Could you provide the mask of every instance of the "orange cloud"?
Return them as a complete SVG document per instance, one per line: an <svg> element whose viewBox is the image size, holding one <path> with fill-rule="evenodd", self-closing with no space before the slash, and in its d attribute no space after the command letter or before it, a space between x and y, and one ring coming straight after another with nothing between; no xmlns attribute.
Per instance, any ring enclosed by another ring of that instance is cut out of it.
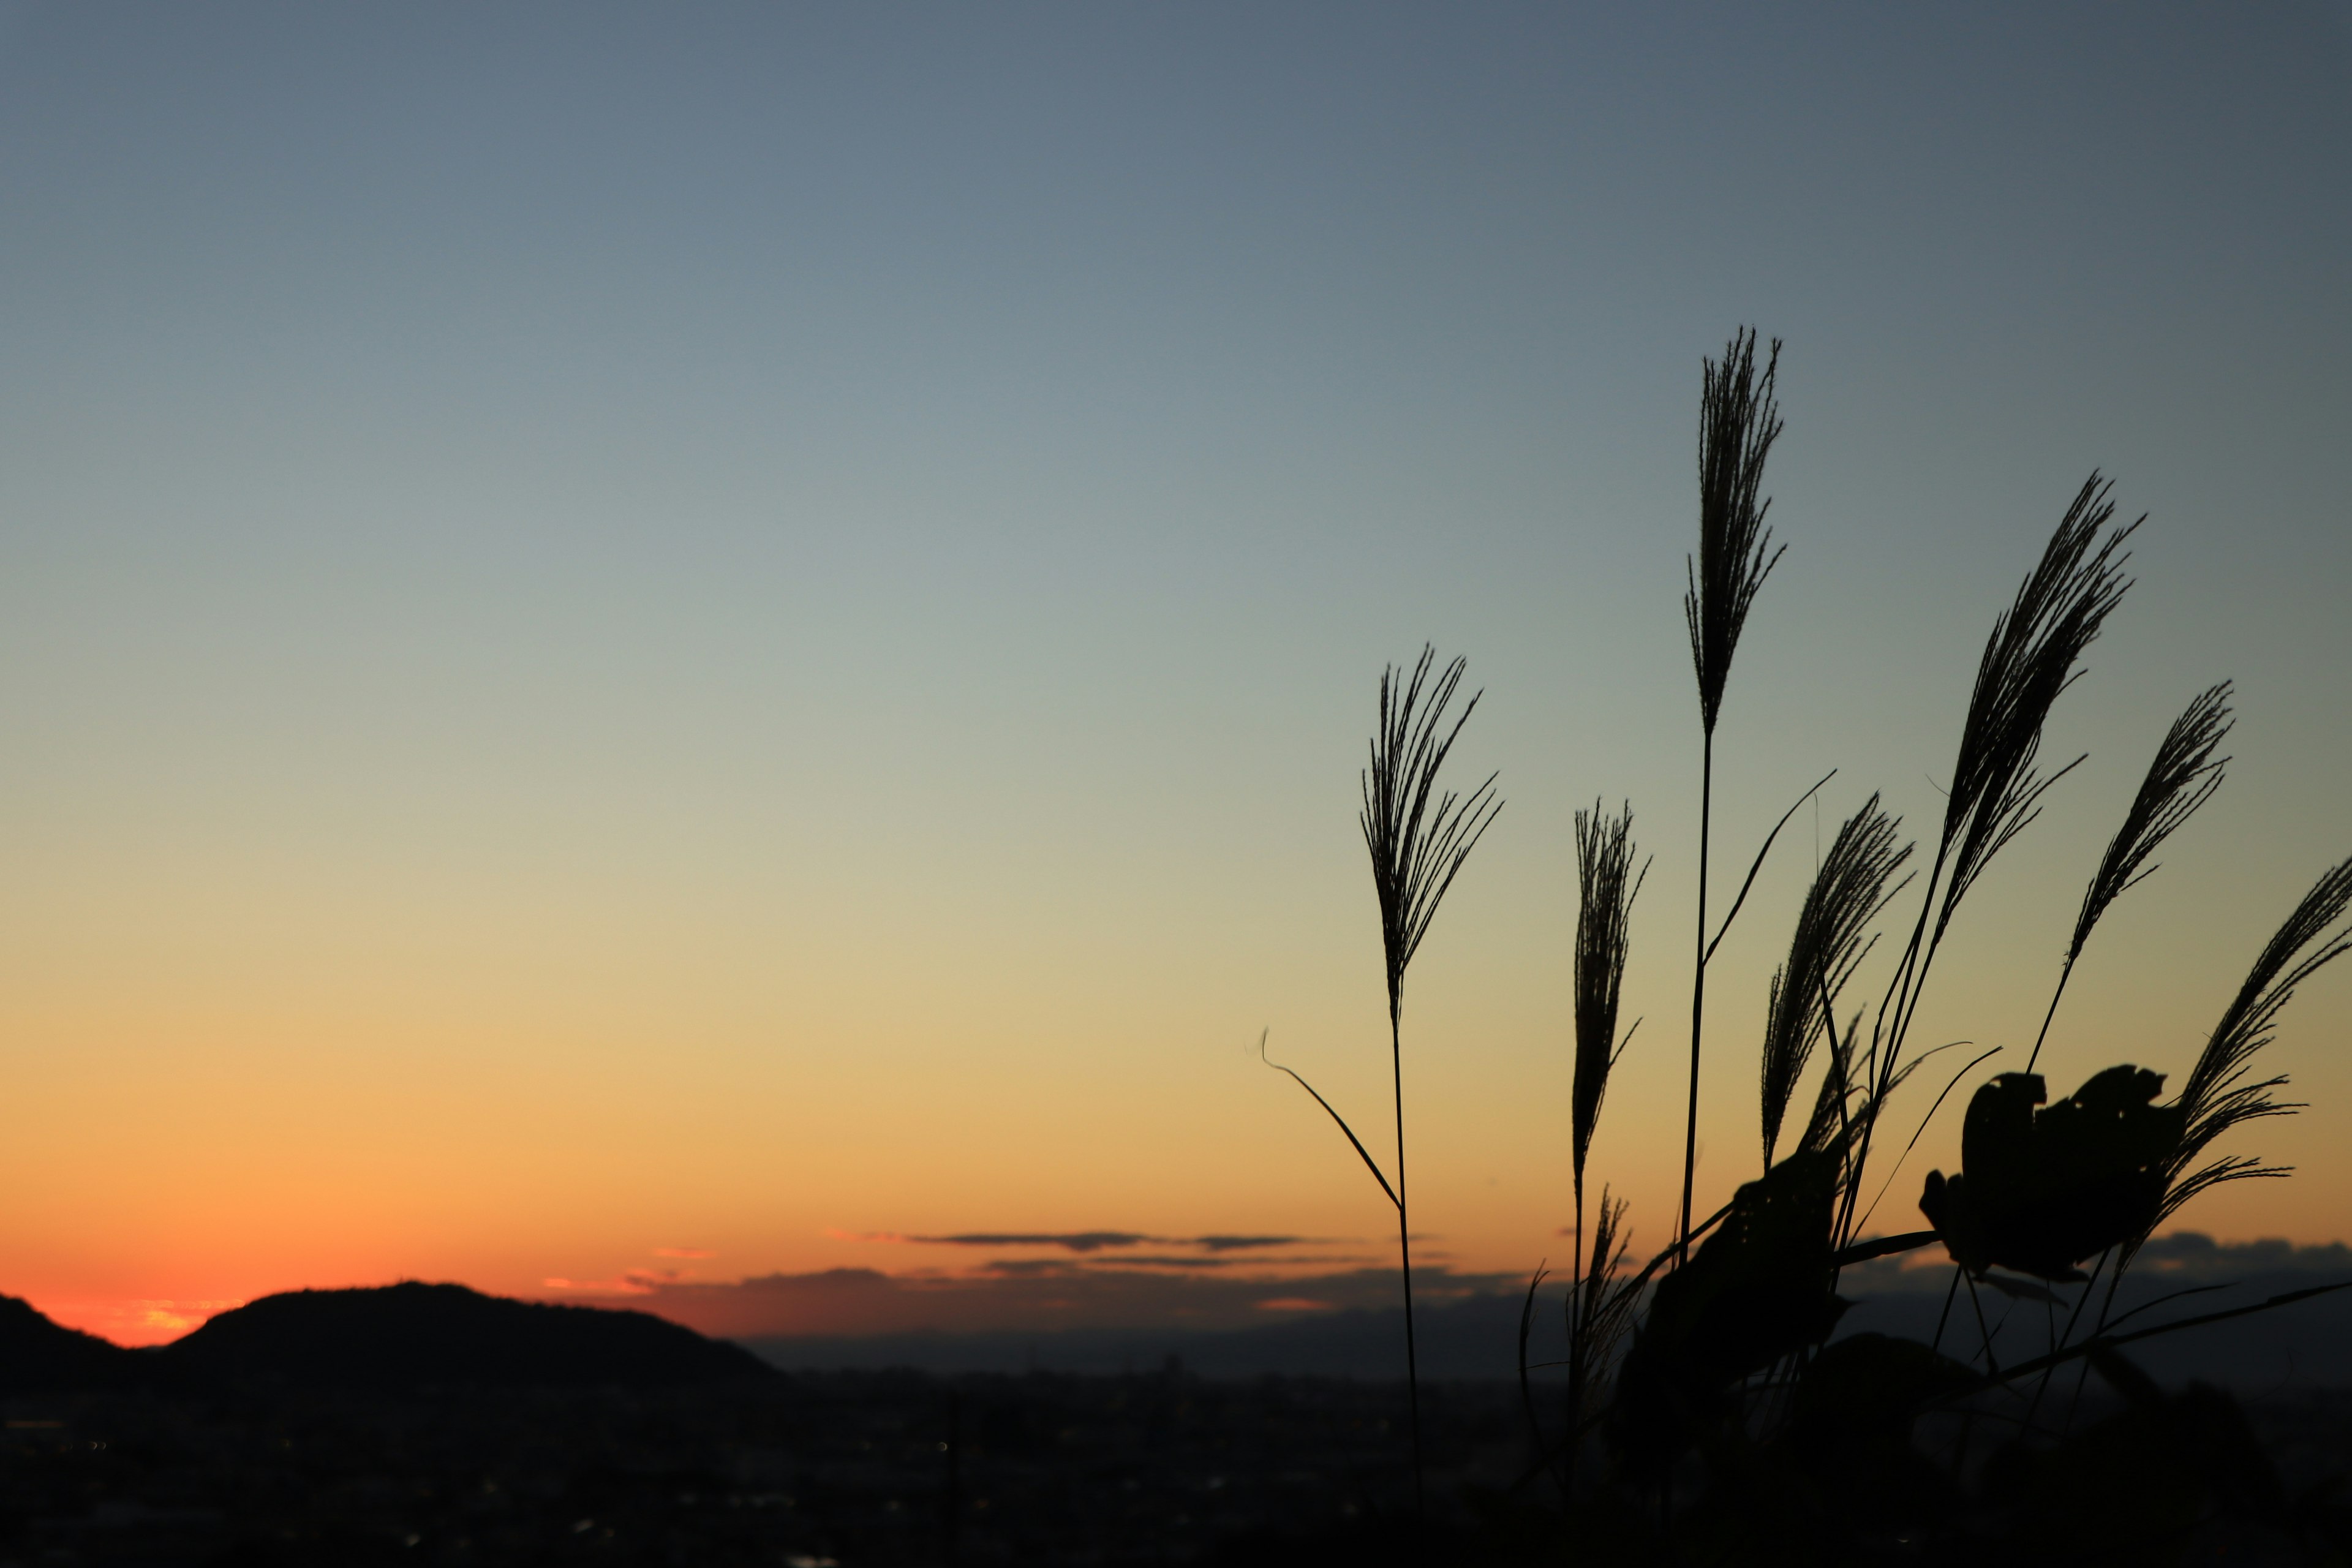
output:
<svg viewBox="0 0 2352 1568"><path fill-rule="evenodd" d="M653 1294L662 1288L685 1281L688 1277L682 1271L629 1268L608 1279L577 1281L561 1278L549 1278L542 1280L542 1288L573 1294L640 1297Z"/></svg>
<svg viewBox="0 0 2352 1568"><path fill-rule="evenodd" d="M201 1326L213 1316L245 1304L244 1300L130 1299L120 1300L83 1301L42 1301L38 1307L56 1322L95 1334L124 1346L147 1346L169 1342Z"/></svg>

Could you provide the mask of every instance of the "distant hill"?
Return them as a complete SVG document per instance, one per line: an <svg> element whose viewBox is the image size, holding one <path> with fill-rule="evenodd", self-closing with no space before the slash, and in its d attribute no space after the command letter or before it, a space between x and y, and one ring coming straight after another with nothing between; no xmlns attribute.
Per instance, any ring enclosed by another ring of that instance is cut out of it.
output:
<svg viewBox="0 0 2352 1568"><path fill-rule="evenodd" d="M84 1390L114 1387L133 1381L138 1356L102 1339L59 1325L20 1299L0 1295L0 1393Z"/></svg>
<svg viewBox="0 0 2352 1568"><path fill-rule="evenodd" d="M219 1315L192 1333L159 1350L129 1351L56 1324L22 1300L0 1297L0 1394L128 1385L200 1387L257 1383L287 1387L410 1388L457 1384L499 1387L701 1384L755 1382L777 1375L768 1364L742 1349L642 1312L536 1303L488 1296L460 1285L407 1282L386 1287L282 1293Z"/></svg>
<svg viewBox="0 0 2352 1568"><path fill-rule="evenodd" d="M773 1375L771 1368L749 1352L646 1313L581 1306L544 1304L488 1296L459 1285L405 1282L387 1287L290 1292L264 1298L218 1316L157 1354L172 1377L203 1383L258 1381L299 1386L403 1387L453 1384L509 1386L704 1384L752 1381Z"/></svg>

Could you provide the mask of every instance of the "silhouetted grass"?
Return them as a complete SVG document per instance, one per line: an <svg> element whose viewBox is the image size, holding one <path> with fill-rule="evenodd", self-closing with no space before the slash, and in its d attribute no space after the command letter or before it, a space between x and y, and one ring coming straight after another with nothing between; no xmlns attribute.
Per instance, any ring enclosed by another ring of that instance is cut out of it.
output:
<svg viewBox="0 0 2352 1568"><path fill-rule="evenodd" d="M1775 398L1780 341L1774 339L1760 379L1755 371L1756 331L1743 328L1729 341L1722 362L1704 361L1699 431L1700 537L1697 559L1686 561L1686 591L1684 605L1702 717L1702 773L1696 951L1684 1176L1677 1235L1686 1252L1691 1222L1706 969L1710 954L1706 902L1713 791L1713 741L1727 678L1741 632L1757 593L1780 558L1765 522L1771 500L1760 496L1763 466L1782 428Z"/></svg>
<svg viewBox="0 0 2352 1568"><path fill-rule="evenodd" d="M1874 794L1840 829L1801 908L1787 962L1773 976L1768 998L1761 1070L1761 1127L1764 1164L1770 1167L1786 1110L1822 1033L1836 1037L1835 999L1876 940L1869 930L1884 907L1910 879L1887 885L1912 853L1913 846L1895 844L1898 821L1885 815Z"/></svg>
<svg viewBox="0 0 2352 1568"><path fill-rule="evenodd" d="M2197 1060L2179 1098L2185 1121L2178 1145L2164 1163L2165 1196L2150 1229L2199 1194L2217 1184L2239 1179L2284 1174L2284 1168L2263 1165L2255 1156L2228 1156L2189 1169L2217 1139L2245 1121L2284 1113L2293 1108L2274 1101L2269 1092L2288 1081L2283 1074L2253 1081L2248 1078L2254 1057L2274 1038L2274 1024L2299 985L2352 948L2352 927L2329 932L2352 905L2352 858L2324 873L2266 945Z"/></svg>
<svg viewBox="0 0 2352 1568"><path fill-rule="evenodd" d="M1632 908L1646 871L1633 873L1631 806L1612 816L1596 805L1591 812L1578 811L1575 821L1580 885L1580 907L1574 959L1575 1043L1571 1095L1571 1157L1580 1253L1582 1246L1584 1173L1610 1075L1625 1043L1617 1033L1622 982L1629 952Z"/></svg>
<svg viewBox="0 0 2352 1568"><path fill-rule="evenodd" d="M2067 983L2095 926L2116 900L2155 871L2147 859L2219 789L2228 758L2213 757L2231 726L2228 701L2232 688L2226 680L2200 694L2168 731L2119 828L2086 889L2056 986L2025 1070L2032 1071Z"/></svg>
<svg viewBox="0 0 2352 1568"><path fill-rule="evenodd" d="M2083 760L2080 756L2044 777L2036 767L2046 720L2056 700L2074 679L2083 655L2129 588L2118 551L2138 523L2112 530L2111 486L2095 472L2079 492L2010 607L1997 618L1982 654L1963 726L1937 853L1922 894L1918 915L1872 1026L1855 1144L1849 1152L1839 1219L1841 1240L1849 1241L1865 1212L1858 1208L1880 1113L1895 1086L1909 1033L1937 953L1958 909L1996 856L2038 816L2042 796Z"/></svg>
<svg viewBox="0 0 2352 1568"><path fill-rule="evenodd" d="M1404 976L1446 891L1502 805L1493 791L1494 774L1465 796L1438 789L1438 774L1479 698L1474 694L1448 726L1446 715L1466 666L1455 658L1431 681L1434 650L1427 647L1400 689L1399 671L1384 670L1379 692L1379 721L1361 783L1361 832L1370 858L1381 922L1390 1017L1396 1142L1395 1205L1398 1216L1417 1515L1423 1510L1418 1374L1414 1342L1402 1068L1401 1022Z"/></svg>
<svg viewBox="0 0 2352 1568"><path fill-rule="evenodd" d="M1416 1518L1424 1512L1417 1348L1415 1343L1402 1069L1402 1011L1406 972L1454 878L1500 809L1492 775L1465 795L1438 787L1440 772L1479 698L1475 693L1448 723L1452 703L1467 666L1459 657L1436 670L1433 648L1426 647L1408 676L1392 667L1383 671L1379 687L1377 723L1361 782L1360 826L1371 863L1381 920L1391 1032L1396 1173L1392 1184L1339 1111L1295 1070L1267 1061L1299 1083L1339 1126L1395 1209L1398 1222Z"/></svg>
<svg viewBox="0 0 2352 1568"><path fill-rule="evenodd" d="M1534 1452L1522 1485L1493 1502L1498 1534L1528 1560L1736 1562L1955 1561L2063 1541L2070 1561L2162 1560L2186 1537L2146 1523L2149 1509L2275 1513L2281 1494L2224 1396L2158 1391L2123 1352L2142 1340L2275 1309L2350 1281L2227 1309L2137 1324L2109 1318L2116 1284L2155 1226L2216 1184L2284 1172L2220 1144L2242 1124L2292 1110L2256 1066L2295 989L2352 948L2352 859L2324 874L2263 949L2171 1100L2161 1071L2126 1062L2095 1073L2054 1102L2034 1070L2069 982L2105 912L2155 869L2157 853L2220 787L2231 724L2229 683L2202 691L2170 727L2087 883L2027 1069L1977 1082L1966 1103L1958 1172L1930 1172L1918 1206L1931 1229L1864 1235L1936 1111L1994 1055L1989 1048L1950 1075L1884 1172L1873 1154L1896 1094L1948 1045L1915 1050L1910 1037L1938 954L1964 902L2081 757L2050 769L2041 760L2050 714L2131 586L2110 483L2093 473L1986 639L1969 694L1942 818L1923 878L1875 794L1843 824L1797 909L1787 957L1770 977L1758 1037L1760 1174L1694 1225L1695 1134L1707 970L1788 816L1771 831L1717 930L1706 912L1714 735L1732 654L1756 593L1780 556L1764 525L1761 466L1782 428L1773 394L1779 344L1758 374L1755 334L1743 331L1702 377L1701 541L1683 605L1702 700L1699 901L1683 1188L1665 1248L1632 1270L1628 1207L1605 1185L1588 1235L1585 1194L1611 1074L1631 1033L1618 1027L1638 888L1630 807L1576 813L1575 1038L1569 1140L1577 1241L1568 1280L1565 1408L1544 1414L1526 1360L1541 1268L1519 1321L1521 1385ZM1412 1352L1399 1025L1403 972L1454 875L1493 818L1492 781L1463 798L1437 792L1436 774L1469 710L1448 721L1460 661L1433 680L1427 652L1408 681L1386 675L1361 818L1381 900L1399 1131L1397 1207ZM1867 1332L1836 1340L1842 1270L1933 1244L1945 1247L1974 1352ZM2066 1366L2099 1374L2123 1405L2080 1432L2044 1417L2048 1377ZM1916 882L1874 1006L1838 1018L1841 999L1876 952L1889 907ZM1999 1364L1991 1321L2014 1305L2044 1317L2047 1351ZM1781 1152L1789 1114L1810 1079L1811 1106L1792 1152ZM1524 1483L1549 1471L1560 1508L1545 1514ZM1950 1415L1939 1451L1916 1441L1922 1419ZM2106 1304L2081 1330L2103 1273Z"/></svg>

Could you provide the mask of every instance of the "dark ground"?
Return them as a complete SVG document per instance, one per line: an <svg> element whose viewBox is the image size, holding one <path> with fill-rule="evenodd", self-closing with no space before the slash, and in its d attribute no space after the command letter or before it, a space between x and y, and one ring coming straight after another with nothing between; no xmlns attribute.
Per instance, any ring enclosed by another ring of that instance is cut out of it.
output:
<svg viewBox="0 0 2352 1568"><path fill-rule="evenodd" d="M536 1563L786 1564L1127 1563L1297 1560L1286 1538L1389 1530L1406 1492L1401 1387L1312 1379L1216 1384L1171 1372L1122 1378L835 1373L777 1378L770 1387L495 1393L100 1394L10 1399L0 1449L0 1564ZM1460 1384L1423 1390L1434 1498L1453 1500L1467 1482L1507 1483L1524 1443L1513 1389Z"/></svg>
<svg viewBox="0 0 2352 1568"><path fill-rule="evenodd" d="M764 1386L622 1391L97 1394L19 1397L0 1403L0 1564L644 1563L791 1568L952 1563L1049 1564L1401 1561L1406 1489L1401 1386L1336 1380L1208 1381L1171 1371L1122 1377L834 1373L782 1377ZM1433 1509L1448 1535L1469 1528L1474 1490L1505 1487L1524 1459L1524 1426L1512 1386L1455 1384L1423 1390ZM2297 1487L2352 1468L2352 1394L2308 1394L2256 1405L2257 1426Z"/></svg>

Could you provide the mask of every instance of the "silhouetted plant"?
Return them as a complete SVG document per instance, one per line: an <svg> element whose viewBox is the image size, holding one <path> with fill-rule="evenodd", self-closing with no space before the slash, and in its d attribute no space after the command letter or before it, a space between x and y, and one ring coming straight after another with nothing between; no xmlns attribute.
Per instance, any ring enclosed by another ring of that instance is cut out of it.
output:
<svg viewBox="0 0 2352 1568"><path fill-rule="evenodd" d="M1716 726L1731 663L1753 598L1783 551L1774 550L1765 521L1771 500L1759 495L1764 463L1782 427L1774 396L1780 341L1773 340L1761 378L1755 374L1756 331L1744 328L1728 342L1723 362L1704 362L1698 458L1701 500L1699 555L1686 565L1685 615L1699 690L1703 728L1710 735Z"/></svg>
<svg viewBox="0 0 2352 1568"><path fill-rule="evenodd" d="M2139 1236L2156 1222L2164 1195L2166 1162L2179 1145L2183 1118L2179 1108L2155 1105L2163 1075L2124 1065L2095 1075L2069 1098L2036 1112L2046 1093L2042 1077L2029 1073L2001 1074L1975 1092L1963 1124L1963 1173L1948 1179L1931 1172L1920 1205L1958 1263L1980 1279L1995 1265L2053 1281L2083 1280L2075 1265Z"/></svg>
<svg viewBox="0 0 2352 1568"><path fill-rule="evenodd" d="M1587 1252L1581 1236L1574 1279L1565 1305L1568 1333L1568 1435L1572 1467L1563 1472L1563 1494L1571 1488L1573 1448L1589 1425L1589 1412L1606 1396L1613 1365L1640 1305L1642 1281L1623 1279L1623 1267L1630 1250L1624 1223L1629 1205L1603 1188Z"/></svg>
<svg viewBox="0 0 2352 1568"><path fill-rule="evenodd" d="M1769 993L1761 1068L1761 1131L1765 1167L1770 1167L1786 1110L1821 1034L1835 1035L1835 999L1876 940L1869 929L1885 905L1910 879L1887 885L1912 853L1912 845L1895 846L1897 822L1880 810L1875 794L1840 829L1801 908L1787 963L1774 974Z"/></svg>
<svg viewBox="0 0 2352 1568"><path fill-rule="evenodd" d="M1625 1043L1616 1035L1622 981L1630 947L1630 915L1647 868L1633 874L1630 805L1614 816L1603 814L1597 802L1591 812L1578 811L1575 821L1580 885L1580 907L1574 959L1575 1047L1571 1091L1571 1153L1579 1258L1583 1250L1584 1172L1609 1077Z"/></svg>
<svg viewBox="0 0 2352 1568"><path fill-rule="evenodd" d="M1798 1562L1825 1560L1859 1528L1893 1530L1957 1506L1957 1487L1909 1447L1920 1414L2078 1362L2131 1380L2122 1343L2292 1302L2301 1293L2120 1334L2102 1322L2080 1342L2073 1331L2095 1281L2079 1267L2093 1258L2118 1259L2107 1289L2154 1226L2207 1185L2276 1171L2238 1154L2198 1163L2212 1142L2242 1121L2287 1110L2250 1068L2295 986L2352 947L2352 860L2324 877L2265 950L2174 1101L2161 1103L2162 1074L2128 1064L2097 1073L2055 1105L2033 1072L1999 1074L1969 1098L1959 1174L1931 1173L1921 1206L1935 1228L1862 1240L1871 1145L1893 1096L1934 1053L1911 1050L1908 1037L1938 950L1962 902L2074 763L2046 773L2038 763L2049 712L2127 588L2121 547L2134 527L2115 528L2108 486L2095 475L2074 499L2037 566L1996 623L1979 662L1936 853L1873 1023L1838 1024L1839 996L1873 949L1876 921L1904 887L1910 851L1874 795L1841 829L1801 906L1789 955L1769 988L1759 1072L1759 1126L1766 1171L1706 1224L1677 1223L1674 1271L1612 1281L1623 1310L1627 1343L1603 1403L1619 1484L1653 1491L1660 1526L1732 1561L1788 1549ZM1976 1369L1925 1345L1868 1334L1823 1348L1844 1307L1835 1281L1848 1265L1943 1242L1975 1300L1979 1282L2053 1309L2051 1352L2003 1369L1993 1361L1989 1331ZM2170 729L2084 896L2036 1052L2070 974L2105 910L2152 870L2157 851L2219 787L2230 687L2202 692ZM1567 1472L1591 1419L1581 1407L1604 1383L1582 1364L1573 1339ZM1818 1056L1821 1075L1796 1152L1776 1159L1789 1110ZM1706 1455L1708 1488L1695 1498L1672 1479L1691 1454ZM2063 1333L2053 1286L2081 1289ZM1598 1108L1577 1122L1579 1177ZM1700 973L1721 937L1703 941ZM1948 1096L1990 1051L1946 1085Z"/></svg>
<svg viewBox="0 0 2352 1568"><path fill-rule="evenodd" d="M1467 664L1457 657L1433 676L1434 649L1426 646L1408 677L1392 667L1384 670L1379 686L1378 720L1361 784L1360 830L1370 858L1381 919L1390 1023L1397 1174L1392 1184L1347 1122L1324 1097L1293 1069L1267 1061L1299 1083L1339 1126L1397 1212L1406 1342L1410 1424L1416 1516L1423 1510L1423 1471L1412 1278L1402 1070L1401 1023L1404 977L1444 895L1501 806L1492 775L1466 795L1438 789L1438 778L1453 745L1479 700L1475 693L1448 724L1447 715Z"/></svg>
<svg viewBox="0 0 2352 1568"><path fill-rule="evenodd" d="M1851 1240L1880 1110L1892 1091L1928 973L1957 910L1995 856L2038 816L2042 796L2084 759L2079 756L2045 778L2035 768L2044 726L2055 700L2073 681L2083 654L2131 585L2121 571L2120 547L2139 523L2108 531L2114 512L2109 486L2095 471L2073 501L2039 562L1988 637L1966 715L1937 853L1923 892L1918 917L1874 1021L1854 1147L1849 1159L1840 1217L1841 1238Z"/></svg>
<svg viewBox="0 0 2352 1568"><path fill-rule="evenodd" d="M1455 739L1479 700L1475 693L1448 728L1445 715L1467 666L1457 657L1431 682L1434 649L1426 647L1402 690L1396 669L1384 670L1380 688L1379 723L1362 779L1360 826L1371 863L1381 916L1389 1005L1397 1151L1394 1197L1398 1213L1417 1513L1422 1509L1423 1468L1411 1273L1409 1210L1402 1081L1401 1018L1404 975L1444 895L1502 804L1493 792L1494 774L1465 796L1437 790L1438 775Z"/></svg>
<svg viewBox="0 0 2352 1568"><path fill-rule="evenodd" d="M2056 986L2025 1070L2032 1071L2069 978L2096 923L2116 900L2155 871L2148 858L2219 789L2228 758L2213 757L2231 726L2228 703L2232 687L2226 680L2200 694L2168 731L2116 836L2112 839L2084 894Z"/></svg>
<svg viewBox="0 0 2352 1568"><path fill-rule="evenodd" d="M2276 1020L2300 984L2352 949L2352 927L2329 932L2352 904L2352 858L2324 873L2267 944L2200 1056L2179 1100L2183 1121L2177 1147L2164 1163L2165 1191L2150 1229L2205 1189L2229 1181L2284 1174L2284 1167L2265 1166L2254 1156L2227 1156L2192 1170L2189 1167L2220 1137L2242 1122L2284 1113L2294 1108L2273 1100L2270 1091L2286 1083L2284 1075L2248 1081L2252 1059L2273 1039Z"/></svg>
<svg viewBox="0 0 2352 1568"><path fill-rule="evenodd" d="M1566 1311L1570 1369L1569 1422L1571 1432L1580 1426L1589 1385L1601 1373L1633 1303L1611 1298L1608 1288L1623 1250L1619 1240L1624 1207L1604 1194L1592 1240L1590 1289L1585 1261L1585 1170L1610 1075L1633 1030L1621 1040L1617 1029L1623 976L1630 950L1630 914L1648 866L1634 873L1630 804L1612 816L1596 803L1591 811L1575 814L1580 899L1574 960L1575 1045L1571 1094L1571 1152L1576 1247Z"/></svg>
<svg viewBox="0 0 2352 1568"><path fill-rule="evenodd" d="M1928 1121L1993 1051L1953 1073L1884 1174L1871 1171L1874 1142L1896 1092L1943 1049L1913 1050L1910 1037L1940 948L1966 899L2080 758L2046 771L2040 758L2050 712L2130 586L2109 483L2093 473L1985 642L1968 704L1946 806L1924 879L1875 794L1843 823L1798 908L1787 958L1771 975L1760 1037L1758 1121L1765 1169L1711 1216L1694 1224L1695 1132L1707 968L1791 811L1773 828L1722 921L1710 932L1706 903L1714 731L1739 629L1779 552L1763 525L1761 466L1781 427L1773 398L1778 344L1759 376L1751 332L1705 370L1701 418L1702 541L1685 600L1703 720L1699 915L1683 1191L1664 1249L1630 1271L1626 1205L1605 1186L1589 1237L1584 1192L1610 1077L1630 1032L1618 1032L1637 875L1629 808L1575 814L1579 881L1570 1148L1578 1237L1568 1288L1567 1421L1555 1437L1539 1417L1526 1356L1541 1268L1520 1317L1520 1363L1537 1460L1559 1480L1568 1541L1631 1560L1846 1562L1963 1519L1966 1436L1941 1468L1913 1443L1919 1420L2034 1379L2010 1454L1986 1474L2004 1487L1948 1544L1972 1552L2011 1521L2050 1521L2070 1486L2107 1487L2091 1512L2127 1509L2131 1485L2097 1479L2109 1458L2150 1443L2193 1506L2258 1508L2276 1499L2221 1396L2159 1394L2122 1352L2138 1341L2284 1306L2350 1282L2129 1329L2109 1314L2117 1281L2155 1227L2211 1185L2284 1171L2215 1146L2242 1123L2290 1110L2254 1066L2297 987L2352 948L2352 859L2324 874L2264 948L2171 1101L2161 1072L2127 1063L2096 1072L2054 1104L2035 1068L2073 973L2106 910L2155 869L2157 853L2220 787L2231 723L2227 682L2202 691L2170 727L2086 887L2026 1071L1999 1073L1968 1095L1958 1173L1930 1172L1919 1206L1932 1229L1862 1235ZM1393 1190L1352 1131L1348 1135L1398 1210L1419 1460L1401 1089L1402 977L1440 899L1493 815L1492 780L1465 799L1436 793L1435 774L1468 712L1446 721L1461 663L1432 681L1426 651L1409 681L1386 675L1361 818L1379 887L1388 961L1400 1176ZM1829 1342L1848 1304L1838 1293L1842 1270L1941 1242L1966 1286L1980 1348L1960 1359L1933 1345L1872 1333ZM2071 1440L2036 1425L2042 1384L2067 1364L2098 1371L2131 1408ZM1978 1287L2048 1309L2048 1352L1999 1365ZM1916 879L1918 903L1870 1016L1840 1001L1875 949L1886 910ZM2204 1441L2211 1462L2240 1467L2230 1485L2172 1463ZM2175 1538L2137 1526L2074 1538L2084 1562L2105 1542ZM1818 1065L1809 1112L1791 1152L1780 1153L1791 1106ZM2084 1338L2074 1333L2108 1266L2105 1304Z"/></svg>
<svg viewBox="0 0 2352 1568"><path fill-rule="evenodd" d="M1687 559L1685 611L1700 701L1703 749L1696 952L1684 1178L1677 1234L1686 1257L1691 1221L1706 968L1711 950L1707 929L1706 899L1711 826L1713 741L1732 658L1754 597L1783 552L1773 549L1765 519L1771 501L1759 496L1764 463L1782 427L1774 396L1780 341L1773 340L1760 380L1755 371L1756 332L1743 328L1727 344L1723 362L1704 362L1699 435L1700 546L1696 563Z"/></svg>

